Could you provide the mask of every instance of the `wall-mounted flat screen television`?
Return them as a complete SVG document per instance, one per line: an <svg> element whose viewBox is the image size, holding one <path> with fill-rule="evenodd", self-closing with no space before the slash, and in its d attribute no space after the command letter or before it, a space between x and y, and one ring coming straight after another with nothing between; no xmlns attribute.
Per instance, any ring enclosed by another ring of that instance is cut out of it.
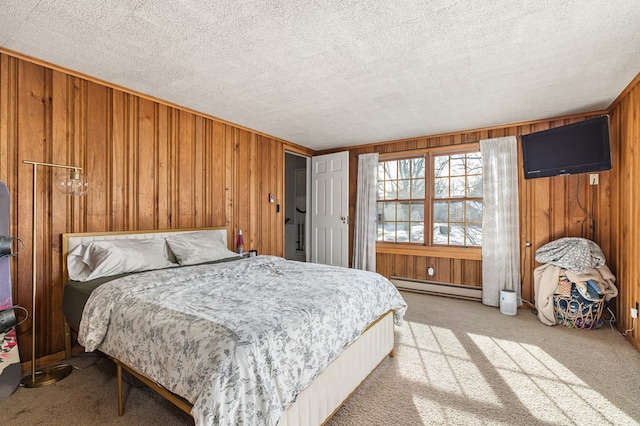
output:
<svg viewBox="0 0 640 426"><path fill-rule="evenodd" d="M605 115L580 122L554 128L521 136L524 167L524 177L528 179L561 175L610 170L612 166L609 133L609 117Z"/></svg>

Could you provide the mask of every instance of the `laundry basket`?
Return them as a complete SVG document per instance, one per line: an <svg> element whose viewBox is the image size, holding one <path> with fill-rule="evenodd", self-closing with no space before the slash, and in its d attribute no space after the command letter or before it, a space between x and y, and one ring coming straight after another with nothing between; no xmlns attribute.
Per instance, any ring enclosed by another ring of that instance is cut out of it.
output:
<svg viewBox="0 0 640 426"><path fill-rule="evenodd" d="M573 328L584 329L588 329L599 328L602 324L601 316L603 311L604 303L604 296L600 293L596 284L592 282L577 284L571 283L570 295L562 294L555 294L553 300L556 319L556 323L562 325ZM583 286L579 289L578 290L578 286Z"/></svg>

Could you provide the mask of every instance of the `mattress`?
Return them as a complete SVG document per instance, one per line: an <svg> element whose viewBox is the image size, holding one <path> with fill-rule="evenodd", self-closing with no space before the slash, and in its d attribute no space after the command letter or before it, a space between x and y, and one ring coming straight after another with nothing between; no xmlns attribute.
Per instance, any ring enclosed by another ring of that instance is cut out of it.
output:
<svg viewBox="0 0 640 426"><path fill-rule="evenodd" d="M126 273L103 277L84 282L78 281L67 281L63 294L63 310L67 323L73 328L77 330L79 327L85 305L88 299L94 290L100 286L108 282L130 275L134 275L138 273ZM244 258L238 257L203 263L204 264L212 264L225 262L242 260ZM186 266L182 268L187 268L190 266Z"/></svg>
<svg viewBox="0 0 640 426"><path fill-rule="evenodd" d="M72 281L68 281L64 287L63 300L63 310L67 323L72 327L77 330L79 326L82 317L82 313L85 305L92 292L101 285L112 280L127 275L121 273L120 275L100 278L86 282Z"/></svg>

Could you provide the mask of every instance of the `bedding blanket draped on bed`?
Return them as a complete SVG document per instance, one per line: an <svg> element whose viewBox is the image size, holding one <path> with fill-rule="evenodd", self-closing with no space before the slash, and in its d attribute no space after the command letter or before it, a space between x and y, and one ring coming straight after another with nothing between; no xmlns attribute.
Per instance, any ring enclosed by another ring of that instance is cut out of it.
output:
<svg viewBox="0 0 640 426"><path fill-rule="evenodd" d="M261 256L233 262L152 271L120 278L96 288L87 302L79 329L79 341L87 351L99 350L120 360L193 404L192 415L198 425L241 425L276 424L284 410L309 383L374 321L385 312L393 309L397 325L401 320L407 306L396 288L382 276L366 271L289 261L277 257Z"/></svg>

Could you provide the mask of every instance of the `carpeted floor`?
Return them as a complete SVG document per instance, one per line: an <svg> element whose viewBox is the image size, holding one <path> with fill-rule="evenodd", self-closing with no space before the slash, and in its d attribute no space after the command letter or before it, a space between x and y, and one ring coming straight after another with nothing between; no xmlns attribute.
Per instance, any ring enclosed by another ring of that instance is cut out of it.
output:
<svg viewBox="0 0 640 426"><path fill-rule="evenodd" d="M542 325L528 309L520 309L517 316L504 316L496 309L474 302L403 292L409 306L404 325L396 330L396 357L385 359L329 422L328 426L361 425L582 425L586 424L639 425L640 419L640 355L618 332L606 326L598 330L577 330L559 326L549 327ZM1 425L120 425L193 424L191 418L142 385L127 387L124 417L117 416L115 368L108 360L89 354L72 358L71 363L79 369L62 382L40 389L19 388L9 399L0 402Z"/></svg>

